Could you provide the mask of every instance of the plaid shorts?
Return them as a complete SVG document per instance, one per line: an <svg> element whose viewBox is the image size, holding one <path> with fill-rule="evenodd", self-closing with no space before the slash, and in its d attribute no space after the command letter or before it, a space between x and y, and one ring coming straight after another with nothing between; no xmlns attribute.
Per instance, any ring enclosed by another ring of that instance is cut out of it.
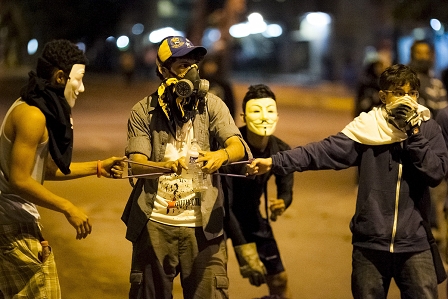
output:
<svg viewBox="0 0 448 299"><path fill-rule="evenodd" d="M43 263L39 258L42 251L42 247L39 241L43 240L40 229L37 223L19 223L21 224L4 225L0 225L0 291L6 299L10 298L57 299L61 298L60 287L53 252Z"/></svg>

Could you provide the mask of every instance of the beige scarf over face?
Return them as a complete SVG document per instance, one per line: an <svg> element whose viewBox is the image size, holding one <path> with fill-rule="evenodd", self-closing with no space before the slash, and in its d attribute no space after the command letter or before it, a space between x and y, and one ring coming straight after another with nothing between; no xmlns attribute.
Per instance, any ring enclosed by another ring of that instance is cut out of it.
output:
<svg viewBox="0 0 448 299"><path fill-rule="evenodd" d="M383 106L375 107L367 113L363 112L345 127L341 132L348 137L356 142L367 145L377 145L390 144L403 141L407 139L407 134L394 126L387 121L387 114ZM425 107L421 105L418 105L417 112L420 117L420 122L429 120L430 116L429 110Z"/></svg>

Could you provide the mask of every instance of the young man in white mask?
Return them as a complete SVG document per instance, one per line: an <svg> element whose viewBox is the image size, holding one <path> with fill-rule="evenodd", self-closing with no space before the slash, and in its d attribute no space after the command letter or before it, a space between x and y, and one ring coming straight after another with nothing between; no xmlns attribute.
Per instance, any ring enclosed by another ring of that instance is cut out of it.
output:
<svg viewBox="0 0 448 299"><path fill-rule="evenodd" d="M132 109L128 123L128 141L126 153L134 163L130 163L134 175L156 174L137 180L122 217L127 226L126 238L134 244L130 278L131 286L129 297L136 299L172 299L173 280L179 273L185 299L204 298L228 298L227 259L223 232L224 200L220 177L213 174L224 164L252 157L224 102L216 96L208 92L208 83L199 77L197 65L207 52L205 48L193 45L187 38L179 36L171 36L163 39L159 46L157 54L157 74L161 80L158 90L137 103ZM192 179L186 176L187 163L185 159L191 149L194 140L200 148L198 162L202 164L202 172L209 175L207 190L194 190ZM246 172L243 166L239 171Z"/></svg>
<svg viewBox="0 0 448 299"><path fill-rule="evenodd" d="M279 175L269 172L261 176L258 176L254 179L227 177L229 208L229 219L227 223L226 233L231 238L240 267L240 271L243 277L248 278L252 285L259 286L266 282L269 289L269 294L274 298L292 298L287 281L287 275L282 262L279 251L269 220L275 221L292 202L293 174ZM278 119L276 100L275 94L264 84L250 86L243 100L242 106L243 110L242 119L246 125L240 128L241 134L248 144L254 157L259 158L269 157L277 152L290 149L288 145L274 135ZM276 197L268 199L267 184L272 175L274 175L277 188ZM267 211L263 211L264 217L260 211L261 200L263 200Z"/></svg>
<svg viewBox="0 0 448 299"><path fill-rule="evenodd" d="M41 230L39 213L36 206L47 208L64 214L71 225L76 229L76 239L86 238L93 230L88 216L71 202L51 192L43 186L44 180L61 180L74 179L91 175L120 178L122 173L124 157L119 158L113 157L102 161L82 162L72 163L73 130L71 118L71 110L79 93L84 92L83 78L87 59L79 48L67 40L56 40L46 44L37 65L36 72L30 71L28 84L21 90L21 97L9 108L2 125L0 135L0 298L43 298L60 299L61 295L54 257L52 253L47 257L43 256L41 241L44 241Z"/></svg>
<svg viewBox="0 0 448 299"><path fill-rule="evenodd" d="M386 298L392 278L400 290L401 298L438 299L438 284L446 279L446 273L429 226L429 217L430 205L429 188L438 185L444 178L448 168L448 153L440 128L436 121L430 118L430 113L427 108L417 103L420 83L416 73L408 66L397 64L386 69L381 75L379 96L383 104L367 113L362 113L337 134L328 137L323 140L278 153L267 158L254 160L248 169L251 174L269 171L283 175L297 171L332 169L338 170L357 166L359 174L358 194L355 213L350 224L353 248L352 259L352 294L355 299L366 298Z"/></svg>

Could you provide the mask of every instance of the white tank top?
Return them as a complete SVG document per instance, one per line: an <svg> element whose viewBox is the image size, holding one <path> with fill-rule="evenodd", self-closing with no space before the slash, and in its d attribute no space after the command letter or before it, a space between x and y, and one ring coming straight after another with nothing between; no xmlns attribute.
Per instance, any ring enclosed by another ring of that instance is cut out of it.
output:
<svg viewBox="0 0 448 299"><path fill-rule="evenodd" d="M39 220L40 216L35 205L17 195L12 193L9 181L9 176L10 172L8 160L9 159L12 147L12 142L4 135L4 126L9 115L14 108L19 105L25 103L19 98L10 108L6 114L0 129L0 225L17 223L18 222L35 222ZM37 146L33 171L31 177L43 185L44 180L45 164L48 153L48 140L47 140Z"/></svg>

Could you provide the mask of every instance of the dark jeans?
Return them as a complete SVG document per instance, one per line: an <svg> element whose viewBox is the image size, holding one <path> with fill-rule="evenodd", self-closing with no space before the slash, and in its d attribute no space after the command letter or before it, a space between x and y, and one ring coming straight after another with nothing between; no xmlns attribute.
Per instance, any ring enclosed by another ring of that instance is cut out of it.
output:
<svg viewBox="0 0 448 299"><path fill-rule="evenodd" d="M352 257L352 294L355 299L386 299L392 278L394 278L395 282L400 290L402 299L434 299L438 298L438 293L436 275L431 252L428 250L422 252L406 253L392 253L384 251L372 250L356 247L354 247Z"/></svg>
<svg viewBox="0 0 448 299"><path fill-rule="evenodd" d="M181 282L185 299L227 299L228 297L227 257L224 236L210 240L206 239L201 227L184 227L165 225L152 221L148 221L147 228L133 245L133 252L131 274L131 286L129 298L134 299L172 299L173 279L180 273Z"/></svg>

